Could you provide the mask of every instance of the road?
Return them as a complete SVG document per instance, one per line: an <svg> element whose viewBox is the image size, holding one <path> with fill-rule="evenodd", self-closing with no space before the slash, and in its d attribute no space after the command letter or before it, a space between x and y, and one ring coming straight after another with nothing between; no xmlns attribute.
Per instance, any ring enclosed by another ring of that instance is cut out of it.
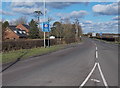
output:
<svg viewBox="0 0 120 88"><path fill-rule="evenodd" d="M3 86L78 86L78 87L82 85L85 86L105 86L105 81L107 86L117 86L118 84L118 46L114 44L107 43L100 41L87 38L84 38L84 42L78 44L73 47L57 51L57 52L50 53L50 54L32 58L26 60L22 60L17 63L5 71L3 73ZM87 80L88 75L90 76ZM93 71L92 73L92 69L94 69ZM101 73L100 71L101 69ZM85 81L86 79L86 83Z"/></svg>

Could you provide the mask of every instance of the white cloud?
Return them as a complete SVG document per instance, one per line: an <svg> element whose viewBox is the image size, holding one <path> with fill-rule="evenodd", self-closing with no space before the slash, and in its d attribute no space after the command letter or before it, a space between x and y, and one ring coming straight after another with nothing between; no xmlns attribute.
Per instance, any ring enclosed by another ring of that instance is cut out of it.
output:
<svg viewBox="0 0 120 88"><path fill-rule="evenodd" d="M102 22L95 22L97 23L93 22L90 24L86 24L85 22L87 21L83 22L83 25L85 26L81 26L85 29L83 30L85 33L90 32L94 32L92 31L99 33L99 32L103 32L106 33L104 32L109 33L117 33L118 31L118 21L114 21Z"/></svg>
<svg viewBox="0 0 120 88"><path fill-rule="evenodd" d="M30 15L31 13L31 15L35 12L33 11L41 10L38 8L28 8L23 7L19 8L12 8L13 11L19 13L25 14L26 15Z"/></svg>
<svg viewBox="0 0 120 88"><path fill-rule="evenodd" d="M92 10L96 13L100 15L118 15L118 3L114 3L105 5L98 4L94 6L93 6Z"/></svg>
<svg viewBox="0 0 120 88"><path fill-rule="evenodd" d="M87 11L81 10L79 11L74 11L70 13L70 17L73 18L82 18L89 13L85 12Z"/></svg>
<svg viewBox="0 0 120 88"><path fill-rule="evenodd" d="M88 13L87 11L81 10L79 11L74 11L70 13L57 13L57 16L59 16L63 18L64 19L75 18L73 19L77 18L81 18L85 17Z"/></svg>
<svg viewBox="0 0 120 88"><path fill-rule="evenodd" d="M85 21L84 20L83 24L92 24L93 22L89 20Z"/></svg>
<svg viewBox="0 0 120 88"><path fill-rule="evenodd" d="M42 7L43 8L44 7L40 5L42 4L40 2L36 3L38 2L29 2L23 1L25 2L12 2L10 6L11 6L12 11L16 13L20 13L26 15L30 15L31 13L31 15L35 12L33 11L39 10L43 11Z"/></svg>
<svg viewBox="0 0 120 88"><path fill-rule="evenodd" d="M29 2L23 1L25 2L12 2L11 5L13 7L27 7L31 8L36 7L41 7L42 6L43 8L43 2ZM81 2L47 2L46 5L48 7L58 9L62 9L69 6L73 4L77 4Z"/></svg>
<svg viewBox="0 0 120 88"><path fill-rule="evenodd" d="M46 6L51 7L57 9L64 9L64 8L74 4L77 4L81 2L50 2L46 4L48 5Z"/></svg>
<svg viewBox="0 0 120 88"><path fill-rule="evenodd" d="M114 20L120 20L120 16L116 16L116 17L111 18Z"/></svg>
<svg viewBox="0 0 120 88"><path fill-rule="evenodd" d="M26 15L27 14L28 15L34 12L33 10L41 10L43 13L44 7L43 6L43 2L35 2L33 1L35 0L31 0L34 2L27 2L28 1L21 2L17 1L19 2L15 1L17 2L12 2L10 6L11 6L12 11L16 13L17 11L17 13L21 13ZM68 7L74 4L82 4L80 3L87 4L84 2L46 2L46 7L50 9L52 8L57 9L65 9L63 8ZM79 11L81 12L77 11L72 12L69 16L71 17L75 17L75 16L80 18L85 17L83 16L87 13L84 11Z"/></svg>
<svg viewBox="0 0 120 88"><path fill-rule="evenodd" d="M5 15L10 15L8 16L15 15L11 12L8 12L6 11L0 10L0 14Z"/></svg>
<svg viewBox="0 0 120 88"><path fill-rule="evenodd" d="M36 4L35 3L35 2L12 2L11 5L13 7L31 7Z"/></svg>

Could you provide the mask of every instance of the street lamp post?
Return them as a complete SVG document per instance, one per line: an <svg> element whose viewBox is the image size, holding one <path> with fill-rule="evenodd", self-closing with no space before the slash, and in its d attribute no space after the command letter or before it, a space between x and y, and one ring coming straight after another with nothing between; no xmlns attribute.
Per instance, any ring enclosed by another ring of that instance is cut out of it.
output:
<svg viewBox="0 0 120 88"><path fill-rule="evenodd" d="M38 26L40 29L40 17L39 19L40 15L42 15L44 14L40 11L34 11L35 14L36 12L38 19ZM40 31L40 30L39 29L39 31Z"/></svg>
<svg viewBox="0 0 120 88"><path fill-rule="evenodd" d="M78 36L79 35L78 31L79 33L78 29L79 21L76 17L75 21L76 33L76 39L78 42Z"/></svg>
<svg viewBox="0 0 120 88"><path fill-rule="evenodd" d="M45 23L46 13L46 4L45 0L44 1L44 21ZM45 31L44 34L44 48L46 48L45 36Z"/></svg>

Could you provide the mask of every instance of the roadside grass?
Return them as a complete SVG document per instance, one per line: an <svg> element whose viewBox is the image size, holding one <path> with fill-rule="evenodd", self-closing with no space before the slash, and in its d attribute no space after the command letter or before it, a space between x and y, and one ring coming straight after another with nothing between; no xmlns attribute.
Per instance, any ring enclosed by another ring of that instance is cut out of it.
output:
<svg viewBox="0 0 120 88"><path fill-rule="evenodd" d="M48 47L46 48L42 47L38 48L26 49L24 49L13 51L0 53L1 58L2 56L2 60L0 60L0 62L4 63L3 64L11 62L17 60L18 58L22 59L26 59L32 56L35 56L44 54L55 51L59 50L65 47L63 46L65 45L56 45L54 46Z"/></svg>
<svg viewBox="0 0 120 88"><path fill-rule="evenodd" d="M2 61L2 53L0 53L0 65Z"/></svg>

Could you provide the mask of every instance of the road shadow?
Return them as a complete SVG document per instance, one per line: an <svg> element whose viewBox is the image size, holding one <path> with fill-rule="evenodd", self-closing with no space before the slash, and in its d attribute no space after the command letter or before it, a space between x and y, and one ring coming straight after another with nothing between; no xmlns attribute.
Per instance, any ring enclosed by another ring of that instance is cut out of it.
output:
<svg viewBox="0 0 120 88"><path fill-rule="evenodd" d="M29 51L26 52L23 54L13 62L11 62L7 64L5 64L5 68L4 69L3 67L1 72L3 72L14 65L15 64L20 61L23 56L25 56L28 52ZM4 64L1 66L4 67Z"/></svg>

